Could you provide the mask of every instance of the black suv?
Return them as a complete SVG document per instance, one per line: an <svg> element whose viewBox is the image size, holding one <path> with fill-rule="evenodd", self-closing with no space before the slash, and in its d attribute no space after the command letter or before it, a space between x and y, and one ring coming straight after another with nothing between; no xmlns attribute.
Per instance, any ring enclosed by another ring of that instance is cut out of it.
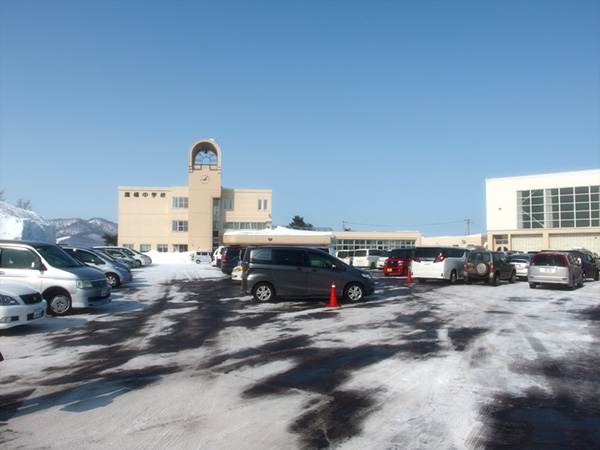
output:
<svg viewBox="0 0 600 450"><path fill-rule="evenodd" d="M566 252L576 255L575 256L581 259L582 267L584 274L584 279L588 278L592 278L596 281L598 281L600 277L600 270L597 265L595 259L585 252L577 250L570 250Z"/></svg>
<svg viewBox="0 0 600 450"><path fill-rule="evenodd" d="M516 270L514 265L509 262L508 258L503 252L489 251L475 251L470 253L464 266L463 276L468 284L474 281L482 281L497 286L500 280L507 280L511 283L516 282Z"/></svg>

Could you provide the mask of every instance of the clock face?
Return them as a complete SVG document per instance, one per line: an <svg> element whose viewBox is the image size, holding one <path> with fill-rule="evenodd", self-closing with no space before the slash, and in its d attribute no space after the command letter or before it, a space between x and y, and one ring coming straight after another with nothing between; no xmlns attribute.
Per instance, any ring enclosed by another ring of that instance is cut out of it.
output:
<svg viewBox="0 0 600 450"><path fill-rule="evenodd" d="M201 177L201 182L206 184L207 183L210 181L210 177L207 175L205 175Z"/></svg>

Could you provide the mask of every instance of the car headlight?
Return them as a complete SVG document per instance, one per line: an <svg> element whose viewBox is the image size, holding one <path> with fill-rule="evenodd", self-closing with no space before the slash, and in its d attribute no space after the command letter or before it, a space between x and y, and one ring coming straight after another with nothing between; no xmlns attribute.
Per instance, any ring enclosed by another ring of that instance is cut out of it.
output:
<svg viewBox="0 0 600 450"><path fill-rule="evenodd" d="M81 289L85 288L89 288L93 287L92 281L90 280L77 280L76 285L77 288Z"/></svg>
<svg viewBox="0 0 600 450"><path fill-rule="evenodd" d="M362 273L362 276L370 280L372 279L372 275L369 273Z"/></svg>
<svg viewBox="0 0 600 450"><path fill-rule="evenodd" d="M19 302L14 298L10 296L0 294L0 305L2 306L19 305Z"/></svg>

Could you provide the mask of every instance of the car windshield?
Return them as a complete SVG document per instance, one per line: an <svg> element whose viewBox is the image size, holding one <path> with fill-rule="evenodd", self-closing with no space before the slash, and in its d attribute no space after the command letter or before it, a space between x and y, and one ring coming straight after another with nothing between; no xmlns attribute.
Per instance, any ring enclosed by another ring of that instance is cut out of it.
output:
<svg viewBox="0 0 600 450"><path fill-rule="evenodd" d="M487 253L472 252L469 256L468 261L473 263L478 262L490 262L490 255L491 254Z"/></svg>
<svg viewBox="0 0 600 450"><path fill-rule="evenodd" d="M390 250L388 258L393 259L407 259L411 257L412 255L412 250L406 249L396 249L391 251Z"/></svg>
<svg viewBox="0 0 600 450"><path fill-rule="evenodd" d="M553 266L566 267L567 265L566 259L563 255L551 254L538 254L533 259L531 263L532 266Z"/></svg>
<svg viewBox="0 0 600 450"><path fill-rule="evenodd" d="M357 250L356 252L355 250L354 256L358 257L362 257L367 256L367 250Z"/></svg>
<svg viewBox="0 0 600 450"><path fill-rule="evenodd" d="M443 255L443 249L441 248L417 248L415 252L415 256L421 259L432 259L432 260L439 257Z"/></svg>
<svg viewBox="0 0 600 450"><path fill-rule="evenodd" d="M35 246L36 249L48 263L54 267L59 268L69 268L78 267L82 266L82 263L78 262L68 254L60 247L50 245L46 246Z"/></svg>
<svg viewBox="0 0 600 450"><path fill-rule="evenodd" d="M514 254L509 256L509 261L514 262L527 262L532 259L532 255L528 254Z"/></svg>

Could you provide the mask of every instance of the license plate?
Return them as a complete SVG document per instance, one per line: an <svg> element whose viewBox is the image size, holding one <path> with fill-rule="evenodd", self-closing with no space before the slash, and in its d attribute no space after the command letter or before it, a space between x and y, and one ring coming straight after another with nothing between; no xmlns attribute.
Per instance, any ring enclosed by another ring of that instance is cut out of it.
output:
<svg viewBox="0 0 600 450"><path fill-rule="evenodd" d="M33 318L35 319L39 318L43 316L43 309L41 308L37 309L35 309L33 314Z"/></svg>
<svg viewBox="0 0 600 450"><path fill-rule="evenodd" d="M468 272L474 272L476 271L474 267L468 267Z"/></svg>
<svg viewBox="0 0 600 450"><path fill-rule="evenodd" d="M392 272L392 269L391 268L387 268L386 271L387 272Z"/></svg>
<svg viewBox="0 0 600 450"><path fill-rule="evenodd" d="M554 273L555 269L551 268L540 268L540 272L545 273Z"/></svg>

